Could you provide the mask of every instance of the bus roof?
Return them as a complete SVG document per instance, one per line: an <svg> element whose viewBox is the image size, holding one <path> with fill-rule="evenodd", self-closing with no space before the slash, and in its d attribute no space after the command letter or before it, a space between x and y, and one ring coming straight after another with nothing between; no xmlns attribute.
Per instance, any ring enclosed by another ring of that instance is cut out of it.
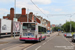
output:
<svg viewBox="0 0 75 50"><path fill-rule="evenodd" d="M23 23L36 23L34 22L20 22Z"/></svg>
<svg viewBox="0 0 75 50"><path fill-rule="evenodd" d="M47 27L41 24L37 23L38 26L45 27L45 28Z"/></svg>

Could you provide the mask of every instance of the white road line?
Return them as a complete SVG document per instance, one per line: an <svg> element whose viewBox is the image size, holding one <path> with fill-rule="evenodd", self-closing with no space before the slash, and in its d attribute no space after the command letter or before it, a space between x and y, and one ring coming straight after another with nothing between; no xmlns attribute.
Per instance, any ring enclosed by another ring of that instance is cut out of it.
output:
<svg viewBox="0 0 75 50"><path fill-rule="evenodd" d="M48 42L57 36L54 36L54 37L46 41Z"/></svg>
<svg viewBox="0 0 75 50"><path fill-rule="evenodd" d="M51 40L46 41L49 42Z"/></svg>
<svg viewBox="0 0 75 50"><path fill-rule="evenodd" d="M31 46L26 48L27 49L23 49L26 50L33 46L37 45L38 44L35 44ZM57 34L53 34L51 37L53 36L56 37L53 35L55 35ZM46 39L49 41L48 39L50 38ZM49 39L51 40L53 38ZM43 46L44 44L44 43L42 44ZM45 43L45 44L46 44L47 43ZM40 46L39 47L40 49ZM37 46L37 48L38 48L38 47Z"/></svg>
<svg viewBox="0 0 75 50"><path fill-rule="evenodd" d="M35 49L36 50L38 50L41 46L41 45Z"/></svg>
<svg viewBox="0 0 75 50"><path fill-rule="evenodd" d="M53 38L57 36L54 36L54 37L42 44L43 45L44 45L49 41L53 39ZM36 50L40 48L41 46L41 45L35 49Z"/></svg>
<svg viewBox="0 0 75 50"><path fill-rule="evenodd" d="M70 44L74 46L75 46L75 45L72 44L72 43Z"/></svg>
<svg viewBox="0 0 75 50"><path fill-rule="evenodd" d="M23 50L26 50L31 47L37 45L35 44L34 44L30 46Z"/></svg>
<svg viewBox="0 0 75 50"><path fill-rule="evenodd" d="M43 45L47 44L46 43L46 42L42 44Z"/></svg>
<svg viewBox="0 0 75 50"><path fill-rule="evenodd" d="M51 37L56 35L57 34L53 34ZM47 39L48 40L50 37Z"/></svg>
<svg viewBox="0 0 75 50"><path fill-rule="evenodd" d="M73 46L75 46L73 44L68 41L65 37L63 37L65 40Z"/></svg>

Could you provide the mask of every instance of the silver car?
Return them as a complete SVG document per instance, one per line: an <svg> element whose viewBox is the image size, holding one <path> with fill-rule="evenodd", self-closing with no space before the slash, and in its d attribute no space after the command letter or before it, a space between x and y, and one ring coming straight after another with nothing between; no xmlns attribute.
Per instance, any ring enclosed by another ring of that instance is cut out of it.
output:
<svg viewBox="0 0 75 50"><path fill-rule="evenodd" d="M66 33L66 37L68 38L69 36L71 39L72 35L71 33Z"/></svg>

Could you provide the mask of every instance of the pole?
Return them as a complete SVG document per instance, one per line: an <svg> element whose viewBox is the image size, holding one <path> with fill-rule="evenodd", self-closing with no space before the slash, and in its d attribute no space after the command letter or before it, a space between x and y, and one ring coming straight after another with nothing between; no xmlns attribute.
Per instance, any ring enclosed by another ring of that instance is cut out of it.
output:
<svg viewBox="0 0 75 50"><path fill-rule="evenodd" d="M14 14L14 18L16 18L16 0L14 0L14 7L15 9ZM15 37L15 31L14 33L14 39Z"/></svg>
<svg viewBox="0 0 75 50"><path fill-rule="evenodd" d="M37 14L39 13L36 13L36 17L37 19ZM37 21L36 22L37 24Z"/></svg>
<svg viewBox="0 0 75 50"><path fill-rule="evenodd" d="M73 16L70 16L70 34L71 32L71 26L72 28L71 23L71 17Z"/></svg>
<svg viewBox="0 0 75 50"><path fill-rule="evenodd" d="M70 22L70 34L71 32L71 20Z"/></svg>

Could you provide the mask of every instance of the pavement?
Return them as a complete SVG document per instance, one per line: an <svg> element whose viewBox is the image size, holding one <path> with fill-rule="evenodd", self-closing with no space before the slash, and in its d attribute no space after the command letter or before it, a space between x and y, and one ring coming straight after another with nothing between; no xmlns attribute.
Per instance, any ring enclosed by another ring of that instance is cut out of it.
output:
<svg viewBox="0 0 75 50"><path fill-rule="evenodd" d="M75 50L75 46L70 43L63 35L61 32L60 35L56 35L52 36L46 40L42 42L37 44L24 49L25 50Z"/></svg>
<svg viewBox="0 0 75 50"><path fill-rule="evenodd" d="M0 44L0 50L25 50L28 47L32 46L32 45L37 45L38 43L28 42L28 43L25 43L24 41L19 41L19 37L17 37L15 39L13 37L10 37L10 38L5 38L0 40L0 43L2 41L3 42L5 41L5 42L8 42L8 43L6 43L6 44L4 43L4 44ZM53 36L58 33L56 32L51 34L50 37L47 37L46 40L52 36ZM45 41L42 41L41 43ZM39 42L40 43L40 42Z"/></svg>

